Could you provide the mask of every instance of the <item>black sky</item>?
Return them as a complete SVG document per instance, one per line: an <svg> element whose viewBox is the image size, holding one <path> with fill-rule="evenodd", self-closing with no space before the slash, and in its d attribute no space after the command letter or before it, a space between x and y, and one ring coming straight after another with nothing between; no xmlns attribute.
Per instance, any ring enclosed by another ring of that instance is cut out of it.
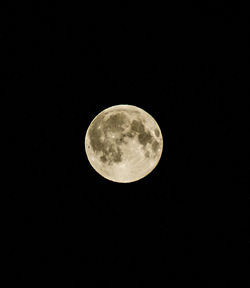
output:
<svg viewBox="0 0 250 288"><path fill-rule="evenodd" d="M233 169L238 159L231 156L234 149L233 131L235 127L234 96L243 93L240 83L243 76L241 66L245 60L241 52L244 45L244 34L238 27L246 22L243 17L238 21L243 9L238 5L198 6L191 2L184 4L168 4L162 7L99 4L93 7L70 3L43 1L33 4L9 4L5 39L8 64L5 94L10 110L7 122L12 126L10 141L12 150L8 168L11 172L7 218L9 222L9 278L11 282L24 283L36 287L36 283L64 284L70 287L178 287L184 284L194 287L214 287L215 282L221 287L241 287L234 272L241 253L239 248L240 238L233 240L235 234L241 234L235 178ZM84 149L84 138L87 127L95 116L104 109L116 104L130 104L143 108L157 120L164 136L164 151L158 166L150 175L138 182L129 184L119 184L108 181L97 174L88 163Z"/></svg>

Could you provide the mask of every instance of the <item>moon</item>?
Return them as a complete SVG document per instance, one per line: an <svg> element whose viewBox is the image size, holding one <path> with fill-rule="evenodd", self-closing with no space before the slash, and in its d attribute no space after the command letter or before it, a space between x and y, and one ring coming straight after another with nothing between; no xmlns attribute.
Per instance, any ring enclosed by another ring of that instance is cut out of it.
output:
<svg viewBox="0 0 250 288"><path fill-rule="evenodd" d="M108 108L99 113L90 124L85 135L85 149L88 160L93 168L103 177L114 182L127 183L138 181L148 175L157 165L161 157L163 148L163 137L159 126L152 116L141 108L131 105L117 105Z"/></svg>

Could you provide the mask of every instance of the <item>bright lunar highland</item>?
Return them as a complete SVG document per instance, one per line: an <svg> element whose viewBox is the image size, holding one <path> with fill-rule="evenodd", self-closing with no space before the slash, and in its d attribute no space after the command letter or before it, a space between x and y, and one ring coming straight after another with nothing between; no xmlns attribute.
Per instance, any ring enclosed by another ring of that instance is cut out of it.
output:
<svg viewBox="0 0 250 288"><path fill-rule="evenodd" d="M162 154L163 146L163 140L161 131L157 123L152 116L142 109L131 105L116 105L104 110L95 117L88 127L85 138L85 148L88 160L94 169L105 178L115 182L126 183L136 181L146 176L155 168L159 161Z"/></svg>

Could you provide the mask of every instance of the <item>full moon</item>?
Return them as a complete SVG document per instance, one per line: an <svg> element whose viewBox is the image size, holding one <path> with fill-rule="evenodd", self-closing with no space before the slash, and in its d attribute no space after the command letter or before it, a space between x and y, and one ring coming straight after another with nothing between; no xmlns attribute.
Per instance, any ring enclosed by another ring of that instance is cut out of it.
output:
<svg viewBox="0 0 250 288"><path fill-rule="evenodd" d="M105 178L114 182L125 183L133 182L141 179L149 174L157 165L161 157L163 148L163 140L161 131L157 123L152 116L142 109L131 105L116 105L104 110L97 115L90 124L87 130L85 138L85 149L87 157L92 167L101 175Z"/></svg>

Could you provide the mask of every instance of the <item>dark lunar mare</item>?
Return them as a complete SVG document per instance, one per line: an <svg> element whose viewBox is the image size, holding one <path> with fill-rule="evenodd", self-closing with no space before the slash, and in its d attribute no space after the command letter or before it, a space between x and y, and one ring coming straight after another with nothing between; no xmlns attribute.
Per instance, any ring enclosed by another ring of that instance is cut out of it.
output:
<svg viewBox="0 0 250 288"><path fill-rule="evenodd" d="M146 146L148 143L151 144L152 149L156 156L156 154L160 145L158 141L156 140L155 139L150 132L151 131L146 131L145 127L141 120L133 120L131 124L131 129L129 133L133 134L131 135L137 134L139 143L143 146L143 147L145 151ZM155 134L158 138L160 135L160 133L158 129L156 128L154 131ZM149 153L147 150L144 155L148 158L150 154Z"/></svg>
<svg viewBox="0 0 250 288"><path fill-rule="evenodd" d="M148 143L152 145L152 148L155 153L159 147L159 144L154 138L151 134L150 131L146 131L144 124L141 120L133 120L130 126L129 131L124 132L124 125L129 121L125 113L117 112L116 114L112 113L107 120L103 121L104 115L97 116L92 125L89 131L90 144L92 148L95 153L102 152L103 154L99 159L104 163L108 163L108 165L112 165L114 163L118 163L122 161L122 152L119 146L124 143L128 143L126 141L127 137L130 138L138 137L139 143L145 148ZM111 143L107 136L108 132L112 132L117 133L121 135L119 139L114 139L116 145ZM159 134L158 129L155 129L155 135ZM148 153L145 153L145 157L149 157ZM104 136L104 141L100 138Z"/></svg>
<svg viewBox="0 0 250 288"><path fill-rule="evenodd" d="M138 136L139 143L146 147L147 143L151 143L153 138L150 132L145 130L145 125L141 122L143 121L133 120L131 126L131 130L132 134L134 132L139 135Z"/></svg>
<svg viewBox="0 0 250 288"><path fill-rule="evenodd" d="M94 152L98 152L102 151L103 147L103 143L101 142L102 130L101 128L99 129L98 130L99 125L101 127L102 116L98 116L97 117L93 122L89 131L89 134L90 144Z"/></svg>
<svg viewBox="0 0 250 288"><path fill-rule="evenodd" d="M103 124L104 133L109 131L116 132L121 132L125 129L121 126L126 123L127 118L125 114L123 113L118 113L116 114L112 114Z"/></svg>
<svg viewBox="0 0 250 288"><path fill-rule="evenodd" d="M108 163L110 166L113 162L118 163L122 161L122 152L119 146L120 144L124 143L124 135L119 139L115 140L117 145L111 143L107 136L108 132L116 132L120 133L125 129L121 126L126 123L125 122L127 118L124 113L111 114L106 121L103 120L104 116L102 115L98 116L94 121L89 131L90 144L92 148L95 153L101 152L104 154L99 159L104 163ZM104 140L100 139L104 136Z"/></svg>

